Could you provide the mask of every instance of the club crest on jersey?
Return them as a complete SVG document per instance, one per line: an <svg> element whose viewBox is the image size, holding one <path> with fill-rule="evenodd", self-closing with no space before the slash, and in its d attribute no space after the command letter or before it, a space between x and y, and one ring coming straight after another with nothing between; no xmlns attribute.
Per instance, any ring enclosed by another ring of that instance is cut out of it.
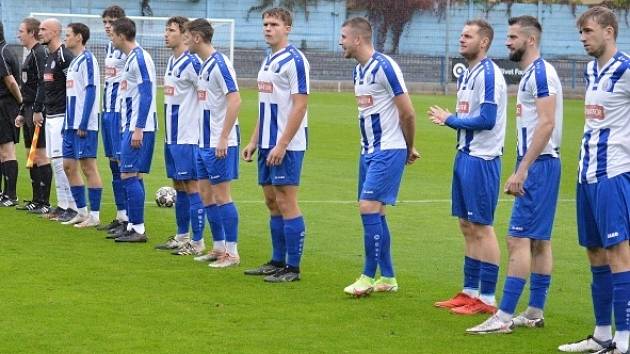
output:
<svg viewBox="0 0 630 354"><path fill-rule="evenodd" d="M356 96L357 104L359 108L368 108L373 106L374 105L373 96L369 95L362 95L360 96Z"/></svg>
<svg viewBox="0 0 630 354"><path fill-rule="evenodd" d="M127 80L124 80L120 82L120 90L122 91L126 91L127 89Z"/></svg>
<svg viewBox="0 0 630 354"><path fill-rule="evenodd" d="M73 80L67 80L66 83L66 88L73 88L74 82Z"/></svg>
<svg viewBox="0 0 630 354"><path fill-rule="evenodd" d="M115 67L107 66L106 65L105 71L106 77L115 77L117 73L117 69Z"/></svg>
<svg viewBox="0 0 630 354"><path fill-rule="evenodd" d="M601 120L605 119L604 108L603 106L599 105L585 105L585 118L591 120Z"/></svg>
<svg viewBox="0 0 630 354"><path fill-rule="evenodd" d="M45 73L44 76L44 81L54 81L54 77L52 73Z"/></svg>
<svg viewBox="0 0 630 354"><path fill-rule="evenodd" d="M522 113L522 106L521 104L517 104L516 107L516 117L521 117Z"/></svg>
<svg viewBox="0 0 630 354"><path fill-rule="evenodd" d="M28 75L27 72L23 71L21 74L21 76L23 83L26 83L28 79Z"/></svg>
<svg viewBox="0 0 630 354"><path fill-rule="evenodd" d="M266 93L273 93L273 84L272 82L258 81L257 83L259 91L259 92Z"/></svg>
<svg viewBox="0 0 630 354"><path fill-rule="evenodd" d="M466 114L469 113L470 109L470 105L468 101L459 101L457 105L457 112L460 113Z"/></svg>
<svg viewBox="0 0 630 354"><path fill-rule="evenodd" d="M57 63L53 60L51 63L51 64L50 68L53 69L55 68L56 64Z"/></svg>
<svg viewBox="0 0 630 354"><path fill-rule="evenodd" d="M164 86L164 95L169 96L174 96L175 92L175 88L172 86Z"/></svg>
<svg viewBox="0 0 630 354"><path fill-rule="evenodd" d="M197 93L197 97L199 101L206 101L207 99L207 91L203 90L198 90Z"/></svg>

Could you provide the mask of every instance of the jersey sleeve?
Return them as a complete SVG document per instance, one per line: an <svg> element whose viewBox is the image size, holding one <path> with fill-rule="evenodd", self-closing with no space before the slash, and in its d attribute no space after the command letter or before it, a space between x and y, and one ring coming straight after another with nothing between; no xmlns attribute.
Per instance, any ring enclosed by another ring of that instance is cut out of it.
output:
<svg viewBox="0 0 630 354"><path fill-rule="evenodd" d="M476 76L475 81L475 85L476 93L478 96L478 100L481 104L485 104L483 103L498 105L499 100L500 90L496 90L496 80L494 66L491 61L486 61L488 62L483 63L483 72Z"/></svg>
<svg viewBox="0 0 630 354"><path fill-rule="evenodd" d="M398 64L390 60L384 60L381 65L383 75L385 79L384 85L387 91L392 97L401 95L407 92L406 86L403 77L402 72Z"/></svg>
<svg viewBox="0 0 630 354"><path fill-rule="evenodd" d="M37 87L35 99L33 106L33 112L42 112L44 104L45 97L44 76L44 70L46 63L47 56L46 52L41 45L37 47L39 49L33 51L35 65L36 69L37 83Z"/></svg>
<svg viewBox="0 0 630 354"><path fill-rule="evenodd" d="M286 72L288 76L289 83L290 89L290 94L303 94L308 95L310 91L309 74L309 67L308 63L302 56L298 55L294 55L291 66L289 64Z"/></svg>
<svg viewBox="0 0 630 354"><path fill-rule="evenodd" d="M226 94L239 91L238 86L236 79L236 76L233 67L224 61L217 61L217 69L212 71L213 79L218 86L221 87L223 94Z"/></svg>
<svg viewBox="0 0 630 354"><path fill-rule="evenodd" d="M74 55L65 47L64 46L61 50L60 54L59 59L57 62L57 64L62 71L63 71L64 75L67 75L67 72L69 67L71 63L74 58Z"/></svg>
<svg viewBox="0 0 630 354"><path fill-rule="evenodd" d="M6 51L8 46L4 46L0 52L0 62L1 60L0 67L0 77L3 78L7 76L12 75L7 62L7 55Z"/></svg>
<svg viewBox="0 0 630 354"><path fill-rule="evenodd" d="M551 80L551 77L548 75L547 68L544 62L540 61L535 63L534 68L534 80L529 80L529 90L533 97L540 98L548 97L550 95L557 95L557 90Z"/></svg>

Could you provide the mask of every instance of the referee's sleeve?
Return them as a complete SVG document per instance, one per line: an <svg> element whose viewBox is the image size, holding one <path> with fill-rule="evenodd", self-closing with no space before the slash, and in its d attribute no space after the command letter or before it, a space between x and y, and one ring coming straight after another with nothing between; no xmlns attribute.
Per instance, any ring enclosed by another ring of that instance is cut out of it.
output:
<svg viewBox="0 0 630 354"><path fill-rule="evenodd" d="M11 75L11 73L8 67L6 60L5 54L6 46L4 46L0 52L0 62L1 60L0 67L0 77L4 78L5 77Z"/></svg>

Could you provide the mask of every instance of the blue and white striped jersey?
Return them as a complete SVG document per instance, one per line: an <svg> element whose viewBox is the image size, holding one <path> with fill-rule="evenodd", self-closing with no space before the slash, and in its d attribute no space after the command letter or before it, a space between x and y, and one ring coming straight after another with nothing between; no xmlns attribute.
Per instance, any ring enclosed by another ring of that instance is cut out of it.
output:
<svg viewBox="0 0 630 354"><path fill-rule="evenodd" d="M198 77L201 67L199 58L195 55L185 51L177 58L171 56L168 60L164 80L165 139L166 144L192 144L197 145L199 142L199 127L201 116L201 106L197 98L197 85Z"/></svg>
<svg viewBox="0 0 630 354"><path fill-rule="evenodd" d="M221 53L216 51L204 62L200 73L198 87L198 97L203 109L203 115L200 132L199 146L203 148L215 148L220 138L225 122L227 107L227 102L226 95L235 92L239 90L234 69L228 57ZM238 119L228 136L228 146L238 146L240 138L238 124Z"/></svg>
<svg viewBox="0 0 630 354"><path fill-rule="evenodd" d="M269 149L274 147L282 135L287 124L289 115L293 107L292 94L309 94L310 89L309 78L309 63L304 55L294 45L290 45L276 53L269 54L264 60L259 71L257 80L259 93L259 136L258 143L260 148ZM287 150L294 151L305 151L307 146L307 112L301 125L288 146Z"/></svg>
<svg viewBox="0 0 630 354"><path fill-rule="evenodd" d="M523 157L531 143L538 121L538 115L536 105L536 100L540 98L551 96L555 96L555 125L550 139L546 146L541 153L555 157L559 157L562 134L563 114L563 94L560 80L555 69L552 65L541 58L538 58L526 69L520 81L517 96L516 114L517 136L517 153L519 157Z"/></svg>
<svg viewBox="0 0 630 354"><path fill-rule="evenodd" d="M127 56L123 51L114 47L112 42L110 41L106 49L105 64L105 78L103 94L103 112L120 112L121 104L121 99L119 91L120 81L121 81Z"/></svg>
<svg viewBox="0 0 630 354"><path fill-rule="evenodd" d="M353 78L359 114L362 154L371 153L381 150L394 149L407 149L406 142L400 126L399 113L394 101L394 97L407 92L402 73L398 65L390 57L376 51L365 66L357 65L353 73Z"/></svg>
<svg viewBox="0 0 630 354"><path fill-rule="evenodd" d="M500 69L490 58L485 58L472 68L468 68L458 80L457 105L457 118L478 117L481 113L481 105L485 103L497 106L496 120L493 128L488 130L457 129L457 149L470 155L489 160L502 155L505 133L506 123L507 85Z"/></svg>
<svg viewBox="0 0 630 354"><path fill-rule="evenodd" d="M98 117L100 90L100 70L96 59L90 51L86 50L73 59L68 68L66 76L66 109L64 129L77 129L94 131L98 131L99 127Z"/></svg>
<svg viewBox="0 0 630 354"><path fill-rule="evenodd" d="M579 162L579 170L578 179L579 183L594 183L602 179L611 178L620 174L630 172L630 57L624 53L618 52L600 69L595 59L587 65L585 75L586 83L585 106L585 123Z"/></svg>
<svg viewBox="0 0 630 354"><path fill-rule="evenodd" d="M153 61L149 53L138 45L129 54L124 68L123 77L120 85L120 89L123 101L122 104L121 114L123 125L125 131L132 131L137 127L142 128L143 131L150 132L157 130L156 109L156 73Z"/></svg>

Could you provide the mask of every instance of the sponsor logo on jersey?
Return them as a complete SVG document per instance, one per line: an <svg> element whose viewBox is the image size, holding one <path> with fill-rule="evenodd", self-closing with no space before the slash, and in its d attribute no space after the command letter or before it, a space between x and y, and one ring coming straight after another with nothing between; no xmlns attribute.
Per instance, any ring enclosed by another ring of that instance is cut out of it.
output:
<svg viewBox="0 0 630 354"><path fill-rule="evenodd" d="M164 86L164 95L167 96L174 96L175 92L175 87L171 86Z"/></svg>
<svg viewBox="0 0 630 354"><path fill-rule="evenodd" d="M259 92L266 93L273 93L273 83L269 82L262 81L258 81L257 83Z"/></svg>
<svg viewBox="0 0 630 354"><path fill-rule="evenodd" d="M115 77L117 75L117 71L116 67L106 66L105 71L105 73L106 77L111 78Z"/></svg>
<svg viewBox="0 0 630 354"><path fill-rule="evenodd" d="M468 101L459 101L457 105L457 113L467 114L470 110L470 105Z"/></svg>
<svg viewBox="0 0 630 354"><path fill-rule="evenodd" d="M72 80L67 80L66 83L66 88L73 88L74 84L74 81Z"/></svg>
<svg viewBox="0 0 630 354"><path fill-rule="evenodd" d="M585 105L585 118L591 120L601 120L605 119L604 108L603 106L599 105Z"/></svg>
<svg viewBox="0 0 630 354"><path fill-rule="evenodd" d="M197 93L197 97L199 101L206 101L207 99L207 91L203 90L198 90Z"/></svg>
<svg viewBox="0 0 630 354"><path fill-rule="evenodd" d="M45 73L44 76L44 81L54 81L54 75L51 73Z"/></svg>
<svg viewBox="0 0 630 354"><path fill-rule="evenodd" d="M516 107L516 117L521 117L522 113L522 106L521 104L517 104Z"/></svg>
<svg viewBox="0 0 630 354"><path fill-rule="evenodd" d="M357 104L359 108L368 108L373 106L374 105L373 96L369 95L363 95L361 96L356 96Z"/></svg>

